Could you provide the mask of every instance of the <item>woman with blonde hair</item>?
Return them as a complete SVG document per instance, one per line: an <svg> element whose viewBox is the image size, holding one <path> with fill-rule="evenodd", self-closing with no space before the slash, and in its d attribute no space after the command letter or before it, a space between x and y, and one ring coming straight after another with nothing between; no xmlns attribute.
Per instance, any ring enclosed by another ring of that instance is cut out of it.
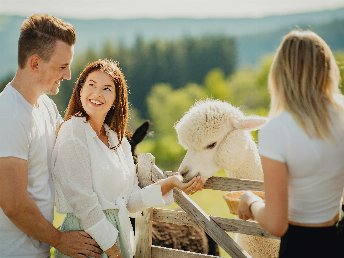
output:
<svg viewBox="0 0 344 258"><path fill-rule="evenodd" d="M58 134L52 158L53 164L53 176L56 193L56 206L58 212L67 214L60 231L84 230L94 239L103 251L102 257L114 257L129 258L134 256L134 244L133 233L127 212L137 212L147 207L165 205L173 202L172 189L176 187L188 193L193 193L203 188L203 182L200 177L196 177L187 183L183 183L181 177L173 176L141 189L138 185L138 181L129 143L126 138L128 114L128 94L126 81L117 63L110 60L98 60L87 65L78 78L66 112L65 119ZM57 251L54 257L67 257Z"/></svg>
<svg viewBox="0 0 344 258"><path fill-rule="evenodd" d="M339 218L340 207L344 184L344 101L339 89L340 78L339 70L329 46L315 32L294 30L287 34L280 45L274 58L269 75L269 86L271 97L270 118L268 122L259 132L259 148L264 174L265 201L248 191L241 197L239 208L239 217L243 219L255 219L270 233L281 238L279 257L340 257L339 248L339 240L336 230L336 224Z"/></svg>

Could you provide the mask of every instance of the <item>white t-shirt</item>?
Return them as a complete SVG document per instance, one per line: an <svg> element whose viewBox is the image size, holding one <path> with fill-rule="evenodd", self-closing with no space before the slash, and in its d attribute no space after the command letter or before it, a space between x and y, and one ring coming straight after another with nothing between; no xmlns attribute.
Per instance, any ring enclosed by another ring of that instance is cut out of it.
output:
<svg viewBox="0 0 344 258"><path fill-rule="evenodd" d="M46 219L51 222L53 221L53 209L54 193L51 176L51 158L52 150L55 140L55 132L58 125L62 120L53 101L45 95L39 96L37 108L33 106L15 89L9 83L4 90L0 93L0 157L14 157L26 160L28 161L28 185L27 190ZM0 209L0 258L9 257L36 258L47 257L50 255L49 250L49 245L32 238L21 231L16 227Z"/></svg>
<svg viewBox="0 0 344 258"><path fill-rule="evenodd" d="M289 220L301 223L321 223L332 219L339 211L344 184L344 127L339 121L332 126L334 137L334 141L310 138L287 111L269 121L259 132L259 152L262 156L285 163L287 164L289 172L288 184L289 214Z"/></svg>

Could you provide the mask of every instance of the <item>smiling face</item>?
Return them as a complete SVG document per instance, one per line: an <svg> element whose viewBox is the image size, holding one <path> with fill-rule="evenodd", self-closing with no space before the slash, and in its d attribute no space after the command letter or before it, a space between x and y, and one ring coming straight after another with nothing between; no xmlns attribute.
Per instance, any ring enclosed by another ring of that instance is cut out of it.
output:
<svg viewBox="0 0 344 258"><path fill-rule="evenodd" d="M64 119L67 120L74 116L85 117L88 122L91 119L98 120L97 123L99 122L107 124L117 135L118 140L121 141L126 134L127 130L128 116L128 92L125 77L120 68L118 62L108 59L99 59L99 60L89 63L80 74L76 82L65 114Z"/></svg>
<svg viewBox="0 0 344 258"><path fill-rule="evenodd" d="M52 95L56 95L59 91L59 87L62 80L66 79L67 80L71 80L71 71L70 67L72 60L74 52L74 47L65 43L61 41L57 41L52 54L48 61L40 60L40 72L39 83L41 86L44 93Z"/></svg>
<svg viewBox="0 0 344 258"><path fill-rule="evenodd" d="M116 99L116 94L114 82L112 78L106 73L98 70L90 73L87 77L85 82L81 89L80 94L80 98L82 106L85 111L91 119L100 119L100 118L104 120L109 110L110 110Z"/></svg>

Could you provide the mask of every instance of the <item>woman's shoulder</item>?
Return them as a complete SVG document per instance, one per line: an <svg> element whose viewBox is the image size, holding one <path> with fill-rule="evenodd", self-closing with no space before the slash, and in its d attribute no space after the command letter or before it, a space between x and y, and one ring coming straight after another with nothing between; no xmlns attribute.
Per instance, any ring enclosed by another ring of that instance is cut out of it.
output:
<svg viewBox="0 0 344 258"><path fill-rule="evenodd" d="M291 114L287 112L283 112L278 115L274 117L269 118L268 122L259 130L258 134L258 138L260 143L263 141L273 141L277 143L277 142L286 141L290 138L290 134L289 130L294 130L295 126L297 126Z"/></svg>
<svg viewBox="0 0 344 258"><path fill-rule="evenodd" d="M270 117L267 122L261 129L262 131L269 130L280 130L278 129L284 128L291 125L293 123L293 119L291 115L287 112L282 112L276 116Z"/></svg>
<svg viewBox="0 0 344 258"><path fill-rule="evenodd" d="M58 138L80 138L80 137L85 130L87 123L86 119L84 117L80 117L72 116L71 118L63 122L59 131Z"/></svg>

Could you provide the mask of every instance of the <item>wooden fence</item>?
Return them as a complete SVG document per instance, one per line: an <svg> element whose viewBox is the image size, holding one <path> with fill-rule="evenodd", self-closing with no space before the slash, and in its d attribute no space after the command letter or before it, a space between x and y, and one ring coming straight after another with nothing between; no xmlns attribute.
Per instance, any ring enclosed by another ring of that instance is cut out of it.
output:
<svg viewBox="0 0 344 258"><path fill-rule="evenodd" d="M183 192L178 190L174 190L174 198L176 202L184 211L178 211L150 208L143 211L141 215L136 220L135 230L136 232L136 253L135 258L191 258L216 257L208 255L155 246L152 243L152 221L163 222L186 225L197 225L201 228L223 249L233 258L237 258L250 257L250 255L237 244L226 232L232 232L274 238L255 222L209 216L191 199ZM164 172L156 166L154 157L150 154L140 154L138 160L138 176L141 187L151 184L172 174L171 172ZM208 179L205 188L209 189L226 191L243 190L262 190L263 186L262 182L221 177L213 177Z"/></svg>

